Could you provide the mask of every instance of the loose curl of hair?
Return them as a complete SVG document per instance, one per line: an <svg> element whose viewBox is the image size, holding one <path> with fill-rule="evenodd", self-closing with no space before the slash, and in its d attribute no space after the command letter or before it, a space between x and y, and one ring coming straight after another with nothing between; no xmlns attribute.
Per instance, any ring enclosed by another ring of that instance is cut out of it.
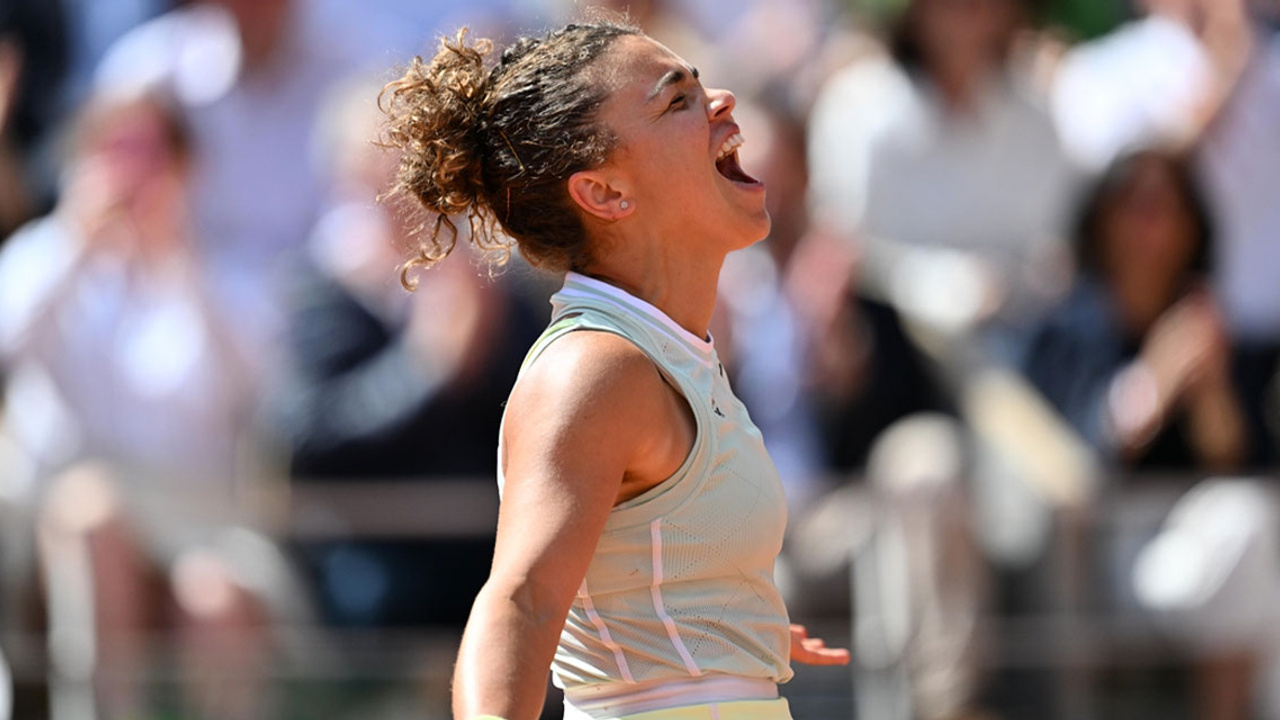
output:
<svg viewBox="0 0 1280 720"><path fill-rule="evenodd" d="M618 37L641 34L638 29L616 18L583 24L572 24L539 38L522 37L504 51L498 61L487 67L494 46L487 38L468 43L465 27L453 38L444 38L430 63L415 57L402 76L384 86L378 105L387 116L381 144L401 151L398 172L386 198L412 198L428 218L417 227L423 238L414 256L401 265L401 283L412 290L411 272L444 260L457 244L459 231L455 219L464 218L475 246L507 258L513 241L532 264L552 270L581 269L589 260L585 227L568 193L566 180L574 173L603 164L617 143L613 134L598 121L598 111L609 92L606 74L592 71L597 61Z"/></svg>

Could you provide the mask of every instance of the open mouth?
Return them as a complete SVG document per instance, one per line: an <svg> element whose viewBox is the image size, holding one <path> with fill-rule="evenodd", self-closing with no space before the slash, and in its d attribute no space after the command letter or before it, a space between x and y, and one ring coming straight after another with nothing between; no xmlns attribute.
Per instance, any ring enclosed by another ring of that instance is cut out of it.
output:
<svg viewBox="0 0 1280 720"><path fill-rule="evenodd" d="M732 182L748 185L761 185L760 181L747 174L741 167L739 163L737 148L743 144L744 140L741 133L734 132L723 144L715 164L717 171Z"/></svg>
<svg viewBox="0 0 1280 720"><path fill-rule="evenodd" d="M757 185L761 182L747 174L741 167L738 160L738 155L736 151L731 153L727 156L718 160L715 164L717 170L721 175L734 182L745 184Z"/></svg>

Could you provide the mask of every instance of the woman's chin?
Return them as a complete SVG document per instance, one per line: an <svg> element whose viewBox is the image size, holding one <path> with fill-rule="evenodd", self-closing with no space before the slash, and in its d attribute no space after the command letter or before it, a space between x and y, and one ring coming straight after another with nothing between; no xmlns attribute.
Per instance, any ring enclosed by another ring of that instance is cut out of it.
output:
<svg viewBox="0 0 1280 720"><path fill-rule="evenodd" d="M734 244L738 248L745 248L763 240L769 236L771 229L771 219L766 209L761 209L759 213L750 218L749 222L745 223L742 231L739 235L740 241Z"/></svg>

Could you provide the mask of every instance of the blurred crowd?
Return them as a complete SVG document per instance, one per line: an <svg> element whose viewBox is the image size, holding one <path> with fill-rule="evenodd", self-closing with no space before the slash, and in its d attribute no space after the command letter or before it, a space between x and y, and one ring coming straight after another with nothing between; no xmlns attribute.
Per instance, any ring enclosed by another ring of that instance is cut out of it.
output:
<svg viewBox="0 0 1280 720"><path fill-rule="evenodd" d="M1280 718L1280 508L1273 484L1280 448L1280 0L607 0L699 69L704 82L736 92L744 168L766 182L773 230L765 241L728 259L713 331L717 348L788 486L791 538L777 572L796 616L852 617L858 717L878 720L1089 717ZM16 718L277 717L281 700L263 686L299 628L459 628L488 569L492 536L290 534L277 506L306 487L365 487L394 504L396 488L460 482L493 485L501 406L558 284L515 258L495 271L480 254L458 253L405 291L397 267L416 241L407 209L377 202L397 159L377 146L379 88L397 69L463 24L499 41L576 18L583 3L553 0L0 0L0 649L15 669L44 661L82 697L16 695ZM1007 672L997 619L1064 615L1140 620L1181 663L1141 677L1104 642L1089 683L1147 687L1148 704L1080 706L1080 679L1050 657L1038 675ZM160 666L177 673L179 691L159 696L148 682ZM156 652L155 637L171 638L177 654ZM0 672L0 720L9 697Z"/></svg>

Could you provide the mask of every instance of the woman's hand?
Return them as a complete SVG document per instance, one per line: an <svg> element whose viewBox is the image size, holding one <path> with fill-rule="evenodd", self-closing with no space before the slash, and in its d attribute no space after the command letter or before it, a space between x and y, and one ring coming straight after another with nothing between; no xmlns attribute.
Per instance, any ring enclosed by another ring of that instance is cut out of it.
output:
<svg viewBox="0 0 1280 720"><path fill-rule="evenodd" d="M827 648L824 640L818 638L810 638L805 627L801 625L792 624L790 628L791 646L791 661L809 665L847 665L850 661L850 652L846 649Z"/></svg>

